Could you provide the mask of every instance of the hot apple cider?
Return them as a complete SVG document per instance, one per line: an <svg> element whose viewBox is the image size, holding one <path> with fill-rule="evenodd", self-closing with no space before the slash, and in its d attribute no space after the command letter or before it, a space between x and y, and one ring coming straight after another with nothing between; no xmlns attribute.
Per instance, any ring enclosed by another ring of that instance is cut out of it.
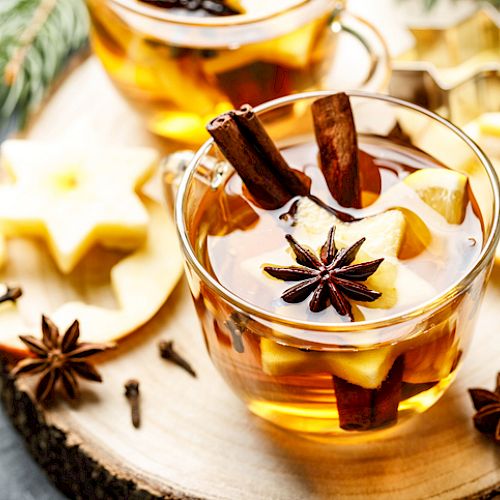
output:
<svg viewBox="0 0 500 500"><path fill-rule="evenodd" d="M115 83L127 97L148 118L148 127L157 134L178 141L199 144L208 138L204 127L206 122L222 112L246 103L254 105L291 93L320 87L333 54L336 36L328 27L340 2L332 0L276 0L272 1L238 0L106 0L87 0L92 19L91 38L94 50ZM294 9L309 3L304 14L294 14ZM290 17L284 20L273 17L288 12Z"/></svg>
<svg viewBox="0 0 500 500"><path fill-rule="evenodd" d="M449 169L422 151L396 138L356 133L347 96L338 94L317 100L312 107L316 140L311 137L278 150L249 106L217 118L207 127L221 151L234 168L219 188L205 193L196 212L192 245L200 262L221 286L266 314L278 316L289 322L312 325L292 337L264 321L255 321L251 315L231 307L204 284L195 300L210 355L222 374L253 412L281 426L308 434L343 434L385 428L432 405L451 382L471 333L478 294L462 294L418 323L398 325L399 341L388 343L378 328L360 328L367 322L381 321L410 312L429 302L461 278L480 253L483 242L482 219L466 175ZM359 337L344 337L341 326L347 323L360 324ZM330 328L323 343L315 326Z"/></svg>

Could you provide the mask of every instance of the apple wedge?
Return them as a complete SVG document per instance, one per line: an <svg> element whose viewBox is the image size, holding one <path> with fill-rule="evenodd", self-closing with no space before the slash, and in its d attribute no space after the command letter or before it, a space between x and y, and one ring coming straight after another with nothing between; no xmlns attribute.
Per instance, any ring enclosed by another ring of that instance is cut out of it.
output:
<svg viewBox="0 0 500 500"><path fill-rule="evenodd" d="M444 217L449 224L460 224L464 218L466 205L468 201L467 191L466 191L468 179L464 174L451 170L440 168L425 168L414 172L405 178L403 182L417 193L421 199L437 212Z"/></svg>
<svg viewBox="0 0 500 500"><path fill-rule="evenodd" d="M370 350L353 352L330 352L304 351L294 348L285 346L271 340L262 338L260 343L261 351L261 360L264 373L274 376L280 376L296 374L319 373L325 372L335 375L355 385L370 389L379 387L387 375L397 355L393 348L387 347Z"/></svg>

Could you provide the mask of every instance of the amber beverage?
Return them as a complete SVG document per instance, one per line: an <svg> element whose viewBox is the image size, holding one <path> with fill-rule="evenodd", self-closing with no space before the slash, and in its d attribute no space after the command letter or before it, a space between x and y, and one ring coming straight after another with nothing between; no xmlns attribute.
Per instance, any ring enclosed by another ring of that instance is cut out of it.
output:
<svg viewBox="0 0 500 500"><path fill-rule="evenodd" d="M380 90L388 79L388 56L383 41L365 21L345 12L342 2L330 0L282 0L275 2L241 2L253 7L246 11L231 11L222 17L203 10L190 11L186 8L162 8L160 2L148 2L137 0L87 0L92 21L91 37L93 49L116 85L145 117L148 128L158 135L183 143L200 144L208 138L204 127L206 122L222 112L247 103L254 105L292 93L322 88L333 60L339 30L355 35L369 51L365 84ZM216 0L220 5L240 3Z"/></svg>
<svg viewBox="0 0 500 500"><path fill-rule="evenodd" d="M311 120L304 124L303 109L310 111L313 102L323 94L310 93L263 105L258 113L288 164L312 180L310 194L293 196L280 208L263 208L211 140L199 151L180 189L175 212L186 261L187 274L211 359L232 389L254 413L278 425L316 439L359 438L396 425L432 406L450 385L467 352L477 311L491 266L494 248L498 240L498 181L486 157L460 130L432 113L390 97L352 93L350 99L356 124L361 195L357 208L339 205L318 165L318 148ZM349 315L327 300L322 308L313 306L314 293L284 301L290 287L305 282L272 269L297 268L308 278L314 266L300 255L303 247L328 263L326 248L337 257L355 244L359 245L353 260L345 261L338 277L350 277L345 267L369 263L371 270L364 279L352 278L375 293L369 301L349 293ZM459 164L446 163L448 147L461 152ZM301 125L289 122L299 107ZM330 226L335 226L335 237L327 244ZM437 140L429 142L428 132Z"/></svg>

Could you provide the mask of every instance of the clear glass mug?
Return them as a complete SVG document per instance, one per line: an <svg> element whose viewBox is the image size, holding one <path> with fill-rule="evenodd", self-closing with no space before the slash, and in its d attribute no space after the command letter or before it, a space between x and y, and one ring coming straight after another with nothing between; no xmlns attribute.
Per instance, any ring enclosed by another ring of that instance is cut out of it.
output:
<svg viewBox="0 0 500 500"><path fill-rule="evenodd" d="M223 378L252 412L277 425L315 439L363 438L382 429L394 426L431 407L450 385L468 349L478 310L491 269L494 251L499 239L499 182L491 164L476 144L459 129L444 119L422 108L388 96L350 92L358 135L393 137L398 130L397 140L413 144L448 167L467 174L484 223L484 243L478 258L465 269L461 278L431 300L403 313L382 320L332 324L298 321L266 311L243 300L218 282L203 266L201 217L221 217L220 211L201 202L209 191L220 189L233 170L224 160L211 139L201 147L188 167L177 193L175 211L176 223L185 260L186 273L210 357ZM257 107L257 111L270 134L279 145L290 145L313 140L312 119L304 119L313 101L329 92L314 92L285 97ZM367 371L381 378L377 387L364 380Z"/></svg>
<svg viewBox="0 0 500 500"><path fill-rule="evenodd" d="M362 19L344 10L344 2L336 0L309 0L272 15L213 17L174 16L168 9L158 8L136 0L87 0L92 21L91 38L93 49L118 88L146 117L148 129L174 141L199 145L209 137L203 127L214 116L245 103L254 105L293 93L325 88L327 75L332 64L339 31L343 31L356 37L368 53L364 82L359 82L365 89L382 90L387 83L390 73L388 52L383 40L374 27Z"/></svg>

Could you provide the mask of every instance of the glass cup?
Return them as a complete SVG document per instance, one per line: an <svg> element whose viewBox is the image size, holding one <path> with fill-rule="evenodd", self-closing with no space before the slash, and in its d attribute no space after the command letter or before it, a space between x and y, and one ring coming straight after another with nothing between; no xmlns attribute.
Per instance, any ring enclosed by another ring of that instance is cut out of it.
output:
<svg viewBox="0 0 500 500"><path fill-rule="evenodd" d="M92 21L91 38L93 49L118 88L144 115L150 131L175 141L200 145L208 136L203 126L214 116L245 103L254 105L296 92L325 88L327 76L332 63L339 32L343 31L357 38L367 52L366 77L359 84L370 90L381 90L387 83L389 75L389 56L384 42L374 27L362 19L345 11L342 0L309 0L274 14L201 17L172 15L169 9L158 8L136 0L87 0Z"/></svg>
<svg viewBox="0 0 500 500"><path fill-rule="evenodd" d="M221 375L252 412L277 425L309 437L323 440L359 437L399 424L431 407L449 387L468 349L478 310L491 269L494 251L499 239L499 182L491 164L476 144L459 129L441 117L415 105L387 96L351 91L350 98L359 137L380 137L417 147L451 169L463 172L468 176L483 221L484 243L476 260L466 264L459 279L430 300L404 312L380 320L349 323L321 323L295 320L262 309L242 299L219 283L202 264L202 251L205 235L200 222L204 217L223 217L219 207L208 206L201 201L208 192L220 189L233 170L225 161L212 140L207 141L197 153L187 169L177 193L175 217L185 261L186 273L210 357ZM256 110L273 139L282 147L314 140L312 120L304 118L316 98L329 94L324 91L290 96L259 106Z"/></svg>

